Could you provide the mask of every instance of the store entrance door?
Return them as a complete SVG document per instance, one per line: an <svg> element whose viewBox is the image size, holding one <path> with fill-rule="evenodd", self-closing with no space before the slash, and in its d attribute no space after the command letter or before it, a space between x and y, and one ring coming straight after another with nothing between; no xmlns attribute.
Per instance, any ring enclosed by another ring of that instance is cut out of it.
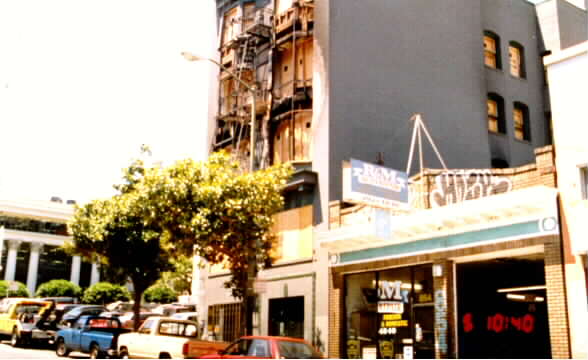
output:
<svg viewBox="0 0 588 360"><path fill-rule="evenodd" d="M298 297L292 297L273 299L269 299L269 322L268 327L270 336L284 336L300 338L304 338L304 296L300 296Z"/></svg>
<svg viewBox="0 0 588 360"><path fill-rule="evenodd" d="M458 339L458 358L506 358L510 359L521 358L550 358L551 354L543 260L535 257L496 259L489 261L457 265Z"/></svg>

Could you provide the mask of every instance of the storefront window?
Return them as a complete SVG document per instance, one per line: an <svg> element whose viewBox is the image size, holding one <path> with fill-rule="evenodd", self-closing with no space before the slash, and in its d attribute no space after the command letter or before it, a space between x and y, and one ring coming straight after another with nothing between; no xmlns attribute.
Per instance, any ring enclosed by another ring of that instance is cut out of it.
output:
<svg viewBox="0 0 588 360"><path fill-rule="evenodd" d="M384 359L412 357L434 358L434 338L433 334L434 324L433 295L431 265L426 266L401 268L382 271L350 275L345 277L346 295L345 300L347 335L346 348L348 358L380 358Z"/></svg>
<svg viewBox="0 0 588 360"><path fill-rule="evenodd" d="M366 358L367 355L371 353L376 357L377 339L377 304L376 273L367 273L350 275L346 277L346 295L345 299L346 319L347 336L346 345L347 357L353 359Z"/></svg>

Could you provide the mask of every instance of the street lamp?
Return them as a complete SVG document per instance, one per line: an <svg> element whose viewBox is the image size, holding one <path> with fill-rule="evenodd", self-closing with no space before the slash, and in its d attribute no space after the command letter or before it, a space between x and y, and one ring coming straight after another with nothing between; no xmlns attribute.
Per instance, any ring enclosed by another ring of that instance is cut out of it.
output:
<svg viewBox="0 0 588 360"><path fill-rule="evenodd" d="M255 84L248 84L235 75L235 74L220 63L210 58L197 56L188 52L182 52L181 54L186 60L191 61L209 61L213 63L218 66L221 70L227 73L236 80L248 90L251 94L252 99L251 118L250 150L250 161L249 168L250 172L254 172L254 160L255 146L256 138L255 140L256 117L256 89Z"/></svg>

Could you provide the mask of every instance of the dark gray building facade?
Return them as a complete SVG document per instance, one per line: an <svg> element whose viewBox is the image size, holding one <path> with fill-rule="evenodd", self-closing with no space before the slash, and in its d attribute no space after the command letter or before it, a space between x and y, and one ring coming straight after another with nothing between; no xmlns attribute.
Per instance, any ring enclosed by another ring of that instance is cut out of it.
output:
<svg viewBox="0 0 588 360"><path fill-rule="evenodd" d="M586 12L560 0L546 0L558 3L539 14L535 5L525 0L240 0L216 0L219 32L219 61L241 79L257 86L255 163L260 167L291 160L299 170L287 195L290 208L312 204L314 231L325 231L329 225L329 203L342 200L342 163L352 158L373 163L381 160L386 167L404 171L407 165L414 122L410 120L417 113L421 115L448 168L479 169L520 166L535 161L535 149L551 142L549 109L542 57L556 46L586 39ZM324 349L328 340L328 274L324 270L328 257L315 240L313 258L276 268L266 294L282 292L284 301L295 284L285 273L303 274L312 285L300 293L300 307L306 317L300 320L303 337ZM237 153L243 161L250 157L248 141L251 132L249 92L239 87L224 70L219 70L218 112L210 124L216 129L213 150L226 149ZM424 144L424 165L429 168L442 167L426 140ZM270 309L260 322L271 324L273 298L260 304ZM558 32L557 41L547 42L544 37L551 32ZM219 306L230 300L216 298L209 306ZM554 19L554 9L566 8ZM419 170L413 164L411 176Z"/></svg>

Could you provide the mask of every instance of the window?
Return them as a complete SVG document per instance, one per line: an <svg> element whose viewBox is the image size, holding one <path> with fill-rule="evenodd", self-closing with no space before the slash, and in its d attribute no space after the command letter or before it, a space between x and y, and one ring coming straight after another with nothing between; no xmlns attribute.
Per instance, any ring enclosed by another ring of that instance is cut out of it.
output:
<svg viewBox="0 0 588 360"><path fill-rule="evenodd" d="M510 74L515 77L520 78L525 78L526 76L525 70L524 55L524 48L519 44L515 42L511 41L509 44L509 52L510 70Z"/></svg>
<svg viewBox="0 0 588 360"><path fill-rule="evenodd" d="M155 324L155 321L153 320L146 320L143 324L141 328L139 329L139 333L144 334L150 334L151 330Z"/></svg>
<svg viewBox="0 0 588 360"><path fill-rule="evenodd" d="M515 101L513 110L514 132L515 138L519 140L530 141L530 133L529 122L528 107L522 103Z"/></svg>
<svg viewBox="0 0 588 360"><path fill-rule="evenodd" d="M580 173L580 177L581 195L583 200L587 200L588 198L588 165L584 165L579 168Z"/></svg>
<svg viewBox="0 0 588 360"><path fill-rule="evenodd" d="M506 130L504 116L504 103L503 99L498 95L493 93L489 93L487 101L487 110L488 128L490 132L496 133L500 133L505 134Z"/></svg>
<svg viewBox="0 0 588 360"><path fill-rule="evenodd" d="M484 61L485 65L491 68L497 69L501 69L500 54L500 41L498 35L490 31L484 31Z"/></svg>

